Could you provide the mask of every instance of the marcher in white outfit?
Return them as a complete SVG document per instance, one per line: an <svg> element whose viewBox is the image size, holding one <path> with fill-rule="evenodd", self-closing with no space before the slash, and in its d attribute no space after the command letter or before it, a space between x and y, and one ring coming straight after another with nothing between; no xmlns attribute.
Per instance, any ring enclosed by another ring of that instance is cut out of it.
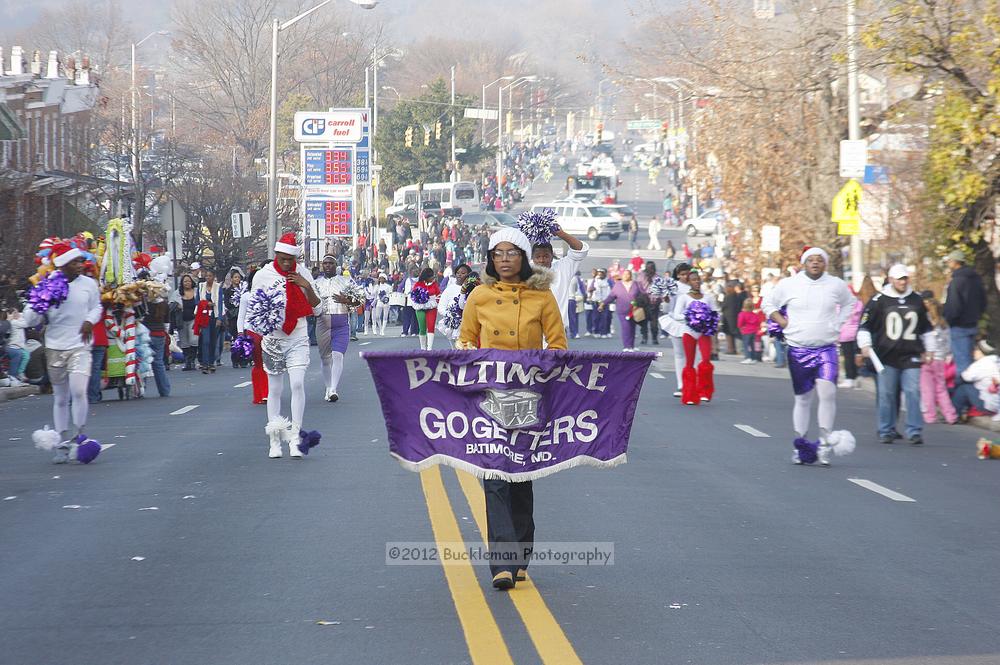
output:
<svg viewBox="0 0 1000 665"><path fill-rule="evenodd" d="M686 358L683 346L683 329L668 323L667 325L660 324L662 329L671 336L671 344L673 351L677 389L672 395L678 398L682 396L683 386L683 371L686 362ZM673 302L669 304L668 312L673 312L676 304L679 299L690 291L688 280L691 270L691 266L685 262L676 266L673 272L673 276L677 283L678 289Z"/></svg>
<svg viewBox="0 0 1000 665"><path fill-rule="evenodd" d="M833 430L836 411L836 387L839 362L837 344L841 327L853 312L855 298L844 281L825 272L829 256L824 250L814 247L806 250L800 258L805 268L792 277L782 279L763 301L762 308L765 314L781 326L788 346L788 363L795 395L793 426L798 436L797 443L804 441L810 428L811 407L815 395L819 400L817 417L820 434L817 455L821 465L829 465L829 437ZM802 463L799 446L792 461ZM783 307L787 308L784 316L779 310Z"/></svg>
<svg viewBox="0 0 1000 665"><path fill-rule="evenodd" d="M651 218L648 226L649 240L647 248L649 250L661 251L661 247L658 235L661 229L661 224L659 218L655 216Z"/></svg>
<svg viewBox="0 0 1000 665"><path fill-rule="evenodd" d="M589 254L589 245L560 229L555 236L566 242L569 247L566 255L554 261L554 251L551 242L543 243L537 243L532 246L532 263L536 266L552 270L554 274L551 290L560 309L564 327L568 327L568 307L574 288L577 284L576 277L581 262Z"/></svg>
<svg viewBox="0 0 1000 665"><path fill-rule="evenodd" d="M472 273L470 265L460 264L455 270L439 300L437 308L437 314L436 327L439 332L454 344L458 338L459 328L448 328L445 324L447 312L454 303L458 302L460 307L464 309L465 296L462 295L462 287Z"/></svg>
<svg viewBox="0 0 1000 665"><path fill-rule="evenodd" d="M55 451L54 463L67 463L82 440L73 441L83 435L87 420L89 404L87 391L92 367L91 349L94 325L103 325L100 292L95 280L82 274L84 267L84 256L81 250L66 243L56 243L51 252L53 263L69 283L66 299L43 314L37 312L29 306L24 309L22 316L28 328L45 324L45 353L48 376L53 389L53 415L54 431L40 430L33 436L36 446L44 450ZM80 456L78 460L85 463L91 461ZM69 425L72 418L73 430Z"/></svg>
<svg viewBox="0 0 1000 665"><path fill-rule="evenodd" d="M258 290L283 293L285 297L280 323L272 330L257 329L254 316L248 316L247 327L262 336L261 347L264 369L268 376L267 425L265 429L270 441L269 457L279 459L282 455L281 442L287 443L291 457L301 457L308 449L306 442L307 434L302 428L305 403L305 376L310 360L310 350L307 321L309 315L320 315L323 311L323 304L315 290L313 280L308 270L296 261L302 252L293 233L287 233L275 244L275 260L256 271L250 291L254 293ZM281 417L282 395L286 373L288 377L291 391L291 420Z"/></svg>
<svg viewBox="0 0 1000 665"><path fill-rule="evenodd" d="M338 389L344 366L344 359L351 336L350 325L350 301L343 293L351 284L350 278L343 275L338 269L335 257L327 254L322 261L323 274L316 279L316 291L323 304L323 314L317 318L316 336L322 366L325 389L324 401L335 402L339 400Z"/></svg>
<svg viewBox="0 0 1000 665"><path fill-rule="evenodd" d="M378 280L375 285L374 320L374 328L380 336L385 336L391 308L389 304L392 287L387 281L387 275L384 273L379 273Z"/></svg>

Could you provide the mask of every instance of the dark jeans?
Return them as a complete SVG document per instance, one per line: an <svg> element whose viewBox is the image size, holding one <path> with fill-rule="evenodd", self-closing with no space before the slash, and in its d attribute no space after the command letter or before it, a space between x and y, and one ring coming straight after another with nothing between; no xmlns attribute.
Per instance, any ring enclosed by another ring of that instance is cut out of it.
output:
<svg viewBox="0 0 1000 665"><path fill-rule="evenodd" d="M653 343L658 343L659 331L659 305L647 305L644 309L647 318L640 324L642 341L646 343L648 333L651 333Z"/></svg>
<svg viewBox="0 0 1000 665"><path fill-rule="evenodd" d="M744 354L745 358L758 361L762 361L762 354L761 345L756 333L743 333Z"/></svg>
<svg viewBox="0 0 1000 665"><path fill-rule="evenodd" d="M965 413L971 406L981 411L986 411L984 404L974 384L964 383L960 383L953 391L951 397L952 402L957 412L961 414Z"/></svg>
<svg viewBox="0 0 1000 665"><path fill-rule="evenodd" d="M164 349L166 344L167 338L158 336L150 336L150 346L152 354L152 369L158 392L161 397L167 397L170 395L171 387L164 363Z"/></svg>
<svg viewBox="0 0 1000 665"><path fill-rule="evenodd" d="M105 357L107 352L107 347L103 346L93 346L91 350L92 358L92 366L90 378L88 385L88 399L89 403L99 402L102 398L101 391L102 375Z"/></svg>
<svg viewBox="0 0 1000 665"><path fill-rule="evenodd" d="M491 562L491 575L507 570L514 576L518 568L527 568L534 540L533 503L533 491L532 482L511 483L501 480L484 480L489 548L491 553L505 554L512 558Z"/></svg>
<svg viewBox="0 0 1000 665"><path fill-rule="evenodd" d="M209 323L200 331L199 338L199 361L203 367L212 366L217 362L218 358L217 350L219 333L221 333L215 317L210 317Z"/></svg>
<svg viewBox="0 0 1000 665"><path fill-rule="evenodd" d="M405 306L402 310L402 335L416 335L418 332L418 326L414 308L410 306Z"/></svg>
<svg viewBox="0 0 1000 665"><path fill-rule="evenodd" d="M858 375L858 369L856 363L856 357L858 350L856 341L847 341L840 344L842 354L844 361L846 379L855 380Z"/></svg>
<svg viewBox="0 0 1000 665"><path fill-rule="evenodd" d="M568 325L567 336L570 338L574 338L579 336L579 315L576 310L576 302L575 298L570 298L567 305L568 309Z"/></svg>

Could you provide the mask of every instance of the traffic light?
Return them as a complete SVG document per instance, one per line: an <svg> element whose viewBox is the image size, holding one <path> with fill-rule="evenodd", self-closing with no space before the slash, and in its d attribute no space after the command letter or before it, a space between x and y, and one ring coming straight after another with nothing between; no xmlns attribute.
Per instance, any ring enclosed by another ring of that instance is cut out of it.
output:
<svg viewBox="0 0 1000 665"><path fill-rule="evenodd" d="M409 125L405 131L405 138L404 143L405 147L410 148L413 146L413 127Z"/></svg>
<svg viewBox="0 0 1000 665"><path fill-rule="evenodd" d="M663 121L661 125L661 131L660 135L661 141L667 141L669 133L669 121Z"/></svg>
<svg viewBox="0 0 1000 665"><path fill-rule="evenodd" d="M604 123L599 121L596 126L595 142L598 143L602 142Z"/></svg>
<svg viewBox="0 0 1000 665"><path fill-rule="evenodd" d="M435 125L435 140L440 141L442 137L442 123L439 119Z"/></svg>
<svg viewBox="0 0 1000 665"><path fill-rule="evenodd" d="M424 146L430 146L430 141L431 135L430 128L426 127L424 129L424 140L423 142Z"/></svg>

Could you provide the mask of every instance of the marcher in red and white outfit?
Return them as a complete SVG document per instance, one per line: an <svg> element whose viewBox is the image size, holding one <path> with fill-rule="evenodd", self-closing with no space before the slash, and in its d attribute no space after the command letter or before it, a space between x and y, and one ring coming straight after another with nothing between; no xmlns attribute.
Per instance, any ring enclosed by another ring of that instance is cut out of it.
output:
<svg viewBox="0 0 1000 665"><path fill-rule="evenodd" d="M323 308L309 271L297 261L301 253L294 234L288 232L275 244L275 259L256 272L250 290L252 294L248 310L253 308L254 295L258 290L283 292L285 297L279 324L272 330L256 330L254 317L248 314L247 327L261 335L261 352L264 369L268 376L268 396L267 403L268 423L265 429L270 441L269 458L280 458L282 454L281 442L287 443L291 457L301 457L304 452L299 445L301 436L305 402L304 378L310 361L310 348L307 327L307 316L320 314ZM284 378L287 373L291 390L291 421L282 417L281 412Z"/></svg>
<svg viewBox="0 0 1000 665"><path fill-rule="evenodd" d="M97 281L82 274L84 267L84 256L81 250L66 243L58 243L53 246L51 254L54 267L61 272L69 283L68 295L65 300L40 314L29 306L23 312L24 321L29 328L45 324L45 352L48 374L53 390L53 414L54 430L39 430L33 438L39 448L55 451L54 463L67 463L75 452L74 441L84 434L88 413L88 387L92 366L91 347L93 339L93 329L101 320L103 313ZM89 462L91 458L86 460L81 456L78 461Z"/></svg>

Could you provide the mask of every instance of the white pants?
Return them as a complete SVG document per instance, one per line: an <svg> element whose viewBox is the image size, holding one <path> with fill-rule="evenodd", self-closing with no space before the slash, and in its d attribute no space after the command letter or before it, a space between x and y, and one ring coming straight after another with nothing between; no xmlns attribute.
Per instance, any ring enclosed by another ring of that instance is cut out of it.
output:
<svg viewBox="0 0 1000 665"><path fill-rule="evenodd" d="M373 316L374 314L374 332L378 332L380 335L384 335L389 318L390 310L390 305L380 303L375 306Z"/></svg>
<svg viewBox="0 0 1000 665"><path fill-rule="evenodd" d="M661 246L657 234L650 233L650 239L646 250L652 250L661 251Z"/></svg>

